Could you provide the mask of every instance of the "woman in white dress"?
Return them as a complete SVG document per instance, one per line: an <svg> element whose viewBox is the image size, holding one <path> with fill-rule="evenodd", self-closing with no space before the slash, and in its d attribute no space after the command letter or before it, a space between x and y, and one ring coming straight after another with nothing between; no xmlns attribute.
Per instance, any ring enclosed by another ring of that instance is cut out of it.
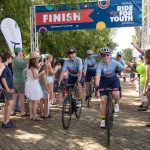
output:
<svg viewBox="0 0 150 150"><path fill-rule="evenodd" d="M38 121L43 120L37 116L37 112L38 104L40 100L43 96L43 94L39 81L39 76L45 72L45 71L40 72L40 75L38 72L38 68L39 70L38 65L40 56L38 52L31 52L29 58L29 63L28 68L26 72L27 74L27 78L25 86L25 94L29 100L29 106L30 118L33 120Z"/></svg>

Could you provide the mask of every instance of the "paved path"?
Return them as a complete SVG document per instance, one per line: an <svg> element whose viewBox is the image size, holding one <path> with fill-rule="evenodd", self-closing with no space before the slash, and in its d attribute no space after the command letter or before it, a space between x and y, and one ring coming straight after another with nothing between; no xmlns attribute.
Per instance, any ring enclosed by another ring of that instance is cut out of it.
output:
<svg viewBox="0 0 150 150"><path fill-rule="evenodd" d="M39 122L32 121L27 117L21 119L18 113L16 117L11 118L16 121L17 125L17 129L0 129L0 150L62 150L150 150L150 128L145 128L145 124L150 118L150 113L146 112L137 112L137 105L141 104L139 102L138 94L131 85L127 83L123 83L123 97L120 104L121 110L119 114L115 116L115 124L112 131L111 142L110 148L106 148L106 130L99 128L99 118L98 114L99 108L99 101L93 99L91 107L87 108L85 102L83 108L81 120L77 120L73 115L71 125L68 131L63 130L61 120L61 107L57 106L53 106L52 111L53 119L47 119L43 121Z"/></svg>

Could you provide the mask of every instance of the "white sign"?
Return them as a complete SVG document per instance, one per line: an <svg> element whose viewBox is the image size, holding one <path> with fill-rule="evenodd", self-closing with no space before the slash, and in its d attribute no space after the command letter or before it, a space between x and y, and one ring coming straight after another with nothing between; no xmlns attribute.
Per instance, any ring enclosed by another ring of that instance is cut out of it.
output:
<svg viewBox="0 0 150 150"><path fill-rule="evenodd" d="M22 47L22 39L20 29L17 24L16 21L10 18L7 18L3 19L0 26L1 28L1 30L3 34L8 45L10 50L12 53L12 54L14 53L14 49L17 47L23 48Z"/></svg>

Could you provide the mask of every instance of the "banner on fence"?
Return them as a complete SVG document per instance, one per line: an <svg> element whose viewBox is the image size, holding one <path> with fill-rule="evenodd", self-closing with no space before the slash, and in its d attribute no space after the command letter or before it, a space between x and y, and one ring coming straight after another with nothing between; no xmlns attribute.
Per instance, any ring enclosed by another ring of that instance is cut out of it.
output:
<svg viewBox="0 0 150 150"><path fill-rule="evenodd" d="M72 4L48 5L39 6L35 6L36 26L36 31L38 32L42 32L66 30L71 30L92 29L98 29L111 28L126 27L141 26L142 24L142 0L99 0L96 2L88 2Z"/></svg>

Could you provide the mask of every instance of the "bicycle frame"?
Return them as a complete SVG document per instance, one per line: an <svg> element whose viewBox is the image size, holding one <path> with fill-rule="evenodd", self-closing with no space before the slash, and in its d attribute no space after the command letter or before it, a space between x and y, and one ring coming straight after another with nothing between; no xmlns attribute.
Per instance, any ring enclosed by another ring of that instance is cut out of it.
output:
<svg viewBox="0 0 150 150"><path fill-rule="evenodd" d="M76 98L77 87L74 85L69 85L67 86L68 90L68 94L65 98L63 103L62 112L62 122L64 129L68 130L67 129L69 128L71 121L71 117L74 112L76 117L76 118L80 118L81 113L81 109L82 107L79 108L77 107ZM68 119L65 119L66 118ZM66 120L68 121L65 121Z"/></svg>

